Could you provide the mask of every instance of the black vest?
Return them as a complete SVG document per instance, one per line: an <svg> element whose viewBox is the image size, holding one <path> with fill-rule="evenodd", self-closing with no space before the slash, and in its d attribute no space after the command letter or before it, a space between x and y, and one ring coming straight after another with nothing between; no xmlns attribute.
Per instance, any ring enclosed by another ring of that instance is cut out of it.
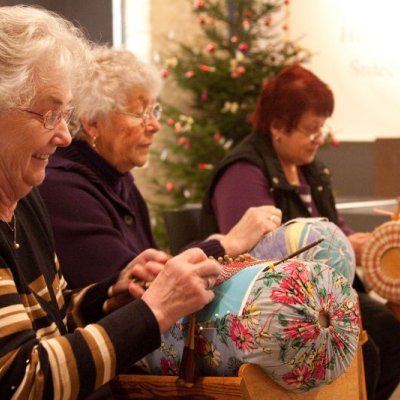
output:
<svg viewBox="0 0 400 400"><path fill-rule="evenodd" d="M274 150L269 136L254 132L239 143L220 163L213 174L203 199L201 222L203 237L219 231L218 226L212 206L211 200L215 186L227 167L239 161L244 161L252 163L262 170L272 192L276 207L282 210L282 223L298 217L310 217L310 214L300 197L297 187L289 184ZM311 163L300 168L311 189L311 195L320 214L336 224L337 214L331 186L330 171L320 162L316 160Z"/></svg>

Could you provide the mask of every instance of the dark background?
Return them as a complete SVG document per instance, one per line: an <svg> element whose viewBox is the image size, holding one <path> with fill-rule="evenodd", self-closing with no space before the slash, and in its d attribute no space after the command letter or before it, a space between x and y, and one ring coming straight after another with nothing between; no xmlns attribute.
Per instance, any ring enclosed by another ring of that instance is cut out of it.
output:
<svg viewBox="0 0 400 400"><path fill-rule="evenodd" d="M112 44L113 31L112 20L112 0L52 0L20 1L0 0L0 6L9 6L22 4L31 5L38 5L49 10L57 12L83 29L89 39L97 43L108 44Z"/></svg>

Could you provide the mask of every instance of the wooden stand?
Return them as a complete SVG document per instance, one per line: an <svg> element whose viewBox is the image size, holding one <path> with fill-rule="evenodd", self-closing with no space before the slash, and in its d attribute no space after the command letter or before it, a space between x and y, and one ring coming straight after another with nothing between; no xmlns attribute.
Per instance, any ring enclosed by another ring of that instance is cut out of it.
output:
<svg viewBox="0 0 400 400"><path fill-rule="evenodd" d="M361 344L366 341L366 333L362 332L357 353L349 369L334 382L314 391L300 394L287 391L269 378L261 368L256 365L244 364L240 367L238 377L201 377L196 380L196 384L191 388L183 387L177 383L178 376L121 375L111 383L115 399L134 399L205 400L231 400L235 399L252 400L283 400L287 399L294 400L337 400L341 399L352 400L367 400Z"/></svg>

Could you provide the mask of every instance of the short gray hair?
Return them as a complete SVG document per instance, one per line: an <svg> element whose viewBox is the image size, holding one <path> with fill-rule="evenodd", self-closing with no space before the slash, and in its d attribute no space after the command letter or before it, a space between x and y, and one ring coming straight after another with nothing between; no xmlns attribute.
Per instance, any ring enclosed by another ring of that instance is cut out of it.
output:
<svg viewBox="0 0 400 400"><path fill-rule="evenodd" d="M90 121L100 116L105 117L112 111L126 111L127 96L135 89L143 89L147 91L154 97L158 96L161 89L161 79L160 74L154 66L141 61L133 54L129 51L120 49L115 49L104 46L98 46L92 50L94 55L95 61L89 68L87 79L83 83L74 94L74 105L75 109L72 123L70 129L77 139L84 139L84 134L81 130L79 120L84 119Z"/></svg>
<svg viewBox="0 0 400 400"><path fill-rule="evenodd" d="M61 79L67 79L73 91L75 84L79 85L80 76L79 72L83 64L88 62L89 50L89 45L82 32L70 22L53 12L37 7L20 5L18 6L0 7L0 110L5 110L17 107L29 107L36 95L38 87L48 80L49 74L54 72L59 75Z"/></svg>

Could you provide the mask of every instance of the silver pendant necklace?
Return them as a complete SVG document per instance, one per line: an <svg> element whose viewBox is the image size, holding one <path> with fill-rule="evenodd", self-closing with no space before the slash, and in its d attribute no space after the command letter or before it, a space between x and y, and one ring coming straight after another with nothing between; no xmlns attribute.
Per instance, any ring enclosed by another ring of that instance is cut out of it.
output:
<svg viewBox="0 0 400 400"><path fill-rule="evenodd" d="M4 221L10 230L13 234L13 244L12 242L13 249L17 250L20 248L20 244L18 243L16 239L17 235L16 216L14 213L11 222L10 220L11 224L7 223L9 222Z"/></svg>

